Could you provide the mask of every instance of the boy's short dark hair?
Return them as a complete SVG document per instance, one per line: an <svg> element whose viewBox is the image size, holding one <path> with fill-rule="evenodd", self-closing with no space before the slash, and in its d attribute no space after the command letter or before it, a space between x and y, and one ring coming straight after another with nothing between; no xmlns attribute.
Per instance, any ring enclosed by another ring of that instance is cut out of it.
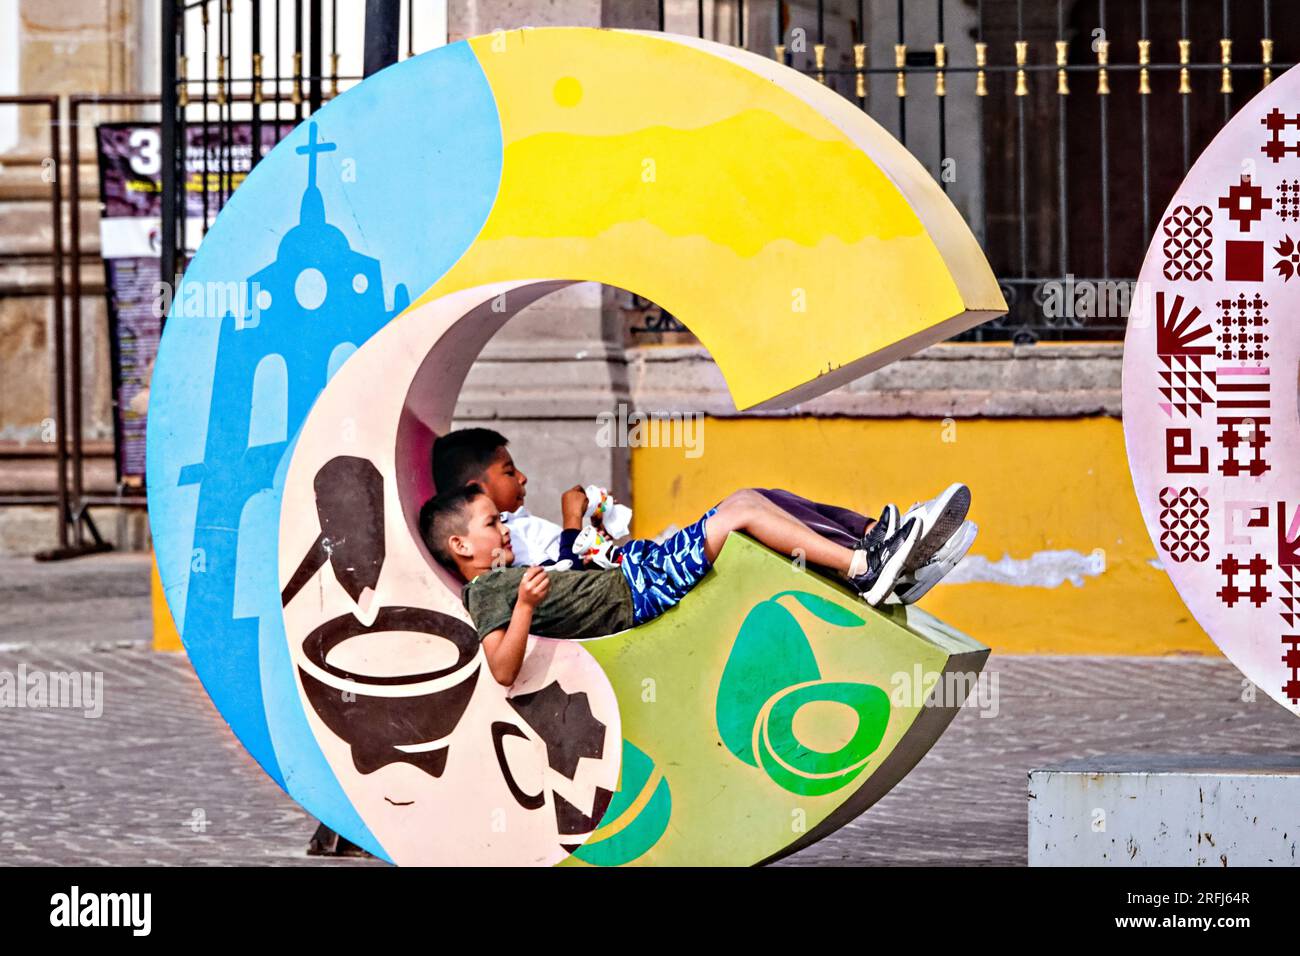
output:
<svg viewBox="0 0 1300 956"><path fill-rule="evenodd" d="M419 512L418 527L422 539L432 555L443 567L453 572L458 572L456 561L448 545L448 540L451 535L464 534L468 531L468 513L470 502L486 494L478 485L465 485L436 495L424 504Z"/></svg>
<svg viewBox="0 0 1300 956"><path fill-rule="evenodd" d="M439 491L458 488L470 482L481 478L500 452L508 443L506 438L496 431L485 428L468 428L453 431L436 439L432 451L431 469L435 488Z"/></svg>

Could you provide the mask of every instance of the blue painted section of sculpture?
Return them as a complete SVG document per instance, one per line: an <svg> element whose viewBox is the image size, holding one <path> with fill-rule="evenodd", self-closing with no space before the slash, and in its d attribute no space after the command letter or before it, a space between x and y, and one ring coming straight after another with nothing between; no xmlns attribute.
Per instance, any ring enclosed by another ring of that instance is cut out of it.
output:
<svg viewBox="0 0 1300 956"><path fill-rule="evenodd" d="M257 580L245 570L264 559L266 542L246 533L245 511L256 494L273 489L275 472L288 445L288 424L299 425L327 381L331 355L340 343L362 343L408 304L406 290L398 285L393 310L387 310L379 261L352 250L345 235L326 220L323 199L316 183L318 152L337 148L318 139L317 124L310 124L309 143L296 151L308 157L307 185L301 200L299 221L282 239L274 262L254 274L244 288L239 315L229 312L222 318L208 421L232 422L247 416L248 429L209 428L202 462L182 467L177 485L199 485L193 548L182 633L187 640L202 640L209 631L222 640L228 665L258 670L258 601L250 594L240 594L236 582ZM246 708L236 706L233 712L269 746L269 732L259 697ZM273 368L283 368L282 388L255 389L255 383ZM234 574L210 573L211 567L234 568ZM283 436L266 444L255 441L269 434ZM331 329L331 335L318 334L321 327Z"/></svg>
<svg viewBox="0 0 1300 956"><path fill-rule="evenodd" d="M482 72L468 50L460 46L392 68L354 96L415 117L407 133L382 144L350 139L344 115L328 106L295 131L257 166L214 225L176 292L152 384L148 452L151 523L162 582L190 659L218 709L263 768L318 816L379 856L386 856L344 796L307 726L300 701L272 688L293 687L276 582L281 489L294 438L323 387L350 354L408 305L406 284L385 285L385 270L422 290L434 282L468 247L491 209L500 173L500 127ZM260 180L290 182L294 165L305 189L282 204L270 203ZM435 119L409 101L446 88L449 106ZM457 153L462 160L433 184L427 180L432 161ZM404 189L401 180L420 181L420 190Z"/></svg>

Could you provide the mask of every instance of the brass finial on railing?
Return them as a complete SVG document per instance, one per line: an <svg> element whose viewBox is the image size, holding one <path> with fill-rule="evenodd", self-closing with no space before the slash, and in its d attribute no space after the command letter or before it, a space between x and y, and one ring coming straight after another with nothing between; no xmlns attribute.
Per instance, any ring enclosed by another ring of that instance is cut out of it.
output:
<svg viewBox="0 0 1300 956"><path fill-rule="evenodd" d="M1140 69L1139 74L1139 94L1148 96L1151 92L1149 68L1151 40L1142 38L1138 43Z"/></svg>
<svg viewBox="0 0 1300 956"><path fill-rule="evenodd" d="M814 53L817 72L817 80L825 86L825 59L826 45L823 43L814 44Z"/></svg>
<svg viewBox="0 0 1300 956"><path fill-rule="evenodd" d="M907 48L905 44L896 44L894 48L895 54L895 66L898 71L896 75L896 95L901 98L906 96L906 76L905 72Z"/></svg>
<svg viewBox="0 0 1300 956"><path fill-rule="evenodd" d="M336 97L339 92L339 66L340 56L338 52L332 52L330 56L331 60L331 96Z"/></svg>
<svg viewBox="0 0 1300 956"><path fill-rule="evenodd" d="M1264 86L1268 85L1272 81L1273 42L1272 38L1263 38L1261 41L1261 60L1264 65L1262 77Z"/></svg>
<svg viewBox="0 0 1300 956"><path fill-rule="evenodd" d="M1015 43L1015 58L1017 67L1015 93L1016 96L1026 96L1028 93L1026 73L1024 69L1027 59L1028 41L1018 40Z"/></svg>
<svg viewBox="0 0 1300 956"><path fill-rule="evenodd" d="M1189 69L1191 40L1183 38L1178 40L1180 69L1179 78L1179 92L1182 96L1191 94L1190 73Z"/></svg>
<svg viewBox="0 0 1300 956"><path fill-rule="evenodd" d="M200 13L201 27L204 35L203 40L204 53L202 61L203 66L201 72L201 77L199 81L201 86L201 94L205 103L208 95L207 74L207 31L210 23L210 19L207 5L205 2L200 8Z"/></svg>
<svg viewBox="0 0 1300 956"><path fill-rule="evenodd" d="M937 69L935 81L935 96L942 97L946 95L946 80L944 71L946 66L946 45L942 42L938 42L934 46L936 65Z"/></svg>
<svg viewBox="0 0 1300 956"><path fill-rule="evenodd" d="M976 96L987 96L986 74L984 68L987 64L987 43L981 42L975 42L976 65L979 68L976 75Z"/></svg>
<svg viewBox="0 0 1300 956"><path fill-rule="evenodd" d="M252 58L252 71L253 75L252 92L252 102L256 105L260 105L263 101L263 82L262 77L263 61L263 57L261 53L253 53Z"/></svg>
<svg viewBox="0 0 1300 956"><path fill-rule="evenodd" d="M291 96L291 102L296 105L301 104L303 100L301 86L302 88L302 55L300 51L293 54L293 84Z"/></svg>
<svg viewBox="0 0 1300 956"><path fill-rule="evenodd" d="M1068 42L1061 40L1055 40L1057 73L1057 93L1063 96L1069 94L1068 79L1066 68L1068 64Z"/></svg>
<svg viewBox="0 0 1300 956"><path fill-rule="evenodd" d="M777 62L784 64L785 58L786 46L783 44L776 44L774 47L774 55Z"/></svg>
<svg viewBox="0 0 1300 956"><path fill-rule="evenodd" d="M855 94L860 99L865 99L867 95L867 88L865 71L866 48L865 44L854 44L854 62L856 73L856 83Z"/></svg>
<svg viewBox="0 0 1300 956"><path fill-rule="evenodd" d="M1109 53L1109 41L1105 39L1098 39L1097 44L1098 80L1097 95L1109 95L1110 91L1108 71Z"/></svg>
<svg viewBox="0 0 1300 956"><path fill-rule="evenodd" d="M177 79L178 87L178 105L182 107L187 106L189 102L187 76L187 65L188 59L185 55L178 58L178 75Z"/></svg>
<svg viewBox="0 0 1300 956"><path fill-rule="evenodd" d="M1232 86L1230 66L1231 60L1232 40L1225 38L1220 40L1221 54L1221 62L1223 66L1221 73L1221 85L1220 92L1225 94L1232 93Z"/></svg>
<svg viewBox="0 0 1300 956"><path fill-rule="evenodd" d="M226 102L226 84L225 80L227 76L231 78L230 93L234 94L233 83L234 74L230 67L232 57L228 55L219 58L218 69L218 106L224 106ZM225 19L229 29L233 29L233 5L232 0L224 0L224 9ZM233 46L233 39L230 44Z"/></svg>

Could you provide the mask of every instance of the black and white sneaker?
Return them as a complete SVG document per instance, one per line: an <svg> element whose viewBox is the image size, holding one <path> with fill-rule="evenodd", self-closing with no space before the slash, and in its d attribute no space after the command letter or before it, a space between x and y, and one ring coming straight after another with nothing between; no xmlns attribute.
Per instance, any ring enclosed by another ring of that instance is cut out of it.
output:
<svg viewBox="0 0 1300 956"><path fill-rule="evenodd" d="M936 497L925 502L915 504L903 516L902 521L917 518L922 528L920 539L908 559L904 571L910 573L928 563L935 555L961 527L966 518L971 502L970 488L958 481L952 484Z"/></svg>
<svg viewBox="0 0 1300 956"><path fill-rule="evenodd" d="M873 546L882 543L896 533L901 523L900 509L892 503L886 505L882 511L880 517L867 529L862 537L858 539L854 546L855 550L867 550Z"/></svg>
<svg viewBox="0 0 1300 956"><path fill-rule="evenodd" d="M880 541L873 541L865 549L868 567L866 571L858 576L849 578L850 582L868 604L874 607L890 594L899 576L921 537L922 526L920 521L914 518L908 520L892 535Z"/></svg>

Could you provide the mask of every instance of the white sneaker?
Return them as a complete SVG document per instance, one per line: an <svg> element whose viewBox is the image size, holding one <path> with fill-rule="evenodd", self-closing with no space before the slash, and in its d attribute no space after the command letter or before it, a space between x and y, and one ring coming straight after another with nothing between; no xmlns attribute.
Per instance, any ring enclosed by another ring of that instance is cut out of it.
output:
<svg viewBox="0 0 1300 956"><path fill-rule="evenodd" d="M974 521L965 520L959 529L929 561L912 573L900 575L886 603L914 604L939 581L954 569L969 551L978 532L978 526Z"/></svg>
<svg viewBox="0 0 1300 956"><path fill-rule="evenodd" d="M910 555L904 568L904 573L912 572L928 563L962 526L970 507L971 495L969 488L958 481L952 484L938 496L925 502L914 504L903 517L904 522L910 517L920 517L922 527L921 537Z"/></svg>

